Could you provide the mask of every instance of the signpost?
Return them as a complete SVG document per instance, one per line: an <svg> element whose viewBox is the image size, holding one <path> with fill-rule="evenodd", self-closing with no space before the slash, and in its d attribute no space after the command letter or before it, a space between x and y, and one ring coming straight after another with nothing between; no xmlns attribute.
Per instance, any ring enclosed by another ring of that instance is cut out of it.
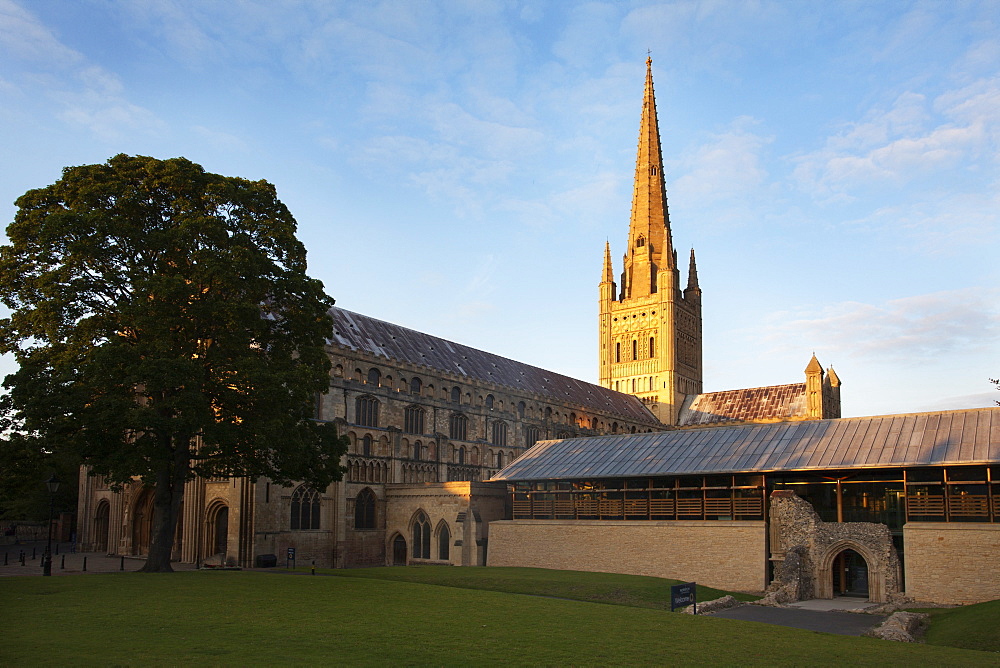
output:
<svg viewBox="0 0 1000 668"><path fill-rule="evenodd" d="M682 584L671 586L671 611L689 605L694 605L694 614L697 614L696 593L696 583L693 582Z"/></svg>

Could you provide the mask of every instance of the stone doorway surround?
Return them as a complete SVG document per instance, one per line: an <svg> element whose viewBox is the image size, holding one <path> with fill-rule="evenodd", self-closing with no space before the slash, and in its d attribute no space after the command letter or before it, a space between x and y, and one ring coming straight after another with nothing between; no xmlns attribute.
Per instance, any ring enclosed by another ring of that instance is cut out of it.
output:
<svg viewBox="0 0 1000 668"><path fill-rule="evenodd" d="M775 490L770 497L769 520L770 558L775 568L775 575L762 602L766 604L781 605L814 598L833 599L834 593L832 568L837 555L846 550L854 550L864 559L868 567L869 600L873 603L885 603L901 594L900 564L888 527L883 524L858 522L823 522L811 505L790 490Z"/></svg>

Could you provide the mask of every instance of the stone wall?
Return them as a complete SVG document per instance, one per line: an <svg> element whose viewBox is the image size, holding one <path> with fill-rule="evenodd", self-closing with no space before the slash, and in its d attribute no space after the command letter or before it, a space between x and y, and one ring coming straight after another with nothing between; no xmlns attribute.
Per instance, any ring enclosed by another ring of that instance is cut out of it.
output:
<svg viewBox="0 0 1000 668"><path fill-rule="evenodd" d="M766 524L760 521L638 521L578 520L508 520L491 523L488 565L529 567L636 574L692 581L714 587L740 591L762 591L766 583Z"/></svg>
<svg viewBox="0 0 1000 668"><path fill-rule="evenodd" d="M1000 580L997 576L997 556L1000 552L1000 524L911 522L904 525L904 552L906 556L906 592L908 596L919 601L960 604L981 602L1000 598Z"/></svg>

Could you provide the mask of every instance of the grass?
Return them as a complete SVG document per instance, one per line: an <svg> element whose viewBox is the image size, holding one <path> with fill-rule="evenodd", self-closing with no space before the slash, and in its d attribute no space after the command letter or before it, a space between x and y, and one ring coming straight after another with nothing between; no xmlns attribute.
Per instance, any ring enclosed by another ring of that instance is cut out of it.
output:
<svg viewBox="0 0 1000 668"><path fill-rule="evenodd" d="M335 569L319 571L329 575L411 582L461 588L504 592L666 610L670 610L670 587L680 581L659 578L605 573L552 570L548 569L492 567L488 568L456 568L445 566L412 566L404 568ZM742 601L756 600L759 596L698 586L697 597L699 602L715 599L730 594Z"/></svg>
<svg viewBox="0 0 1000 668"><path fill-rule="evenodd" d="M955 608L943 608L913 609L914 612L924 612L931 615L931 623L924 641L929 644L993 652L1000 652L1000 599L987 602Z"/></svg>
<svg viewBox="0 0 1000 668"><path fill-rule="evenodd" d="M354 665L667 665L997 665L995 654L929 645L906 645L864 638L853 638L716 618L666 614L660 610L487 591L354 576L350 570L333 577L251 572L187 572L159 575L129 573L85 576L0 578L0 600L4 601L7 621L0 647L0 665Z"/></svg>

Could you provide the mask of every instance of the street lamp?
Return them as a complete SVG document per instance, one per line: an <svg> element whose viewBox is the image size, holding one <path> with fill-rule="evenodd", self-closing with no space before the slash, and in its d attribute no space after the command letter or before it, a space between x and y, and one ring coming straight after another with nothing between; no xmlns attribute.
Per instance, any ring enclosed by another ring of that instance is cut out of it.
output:
<svg viewBox="0 0 1000 668"><path fill-rule="evenodd" d="M45 483L50 496L50 502L48 518L48 538L43 567L43 576L51 576L52 562L52 518L54 502L54 496L59 486L59 482L53 473Z"/></svg>

